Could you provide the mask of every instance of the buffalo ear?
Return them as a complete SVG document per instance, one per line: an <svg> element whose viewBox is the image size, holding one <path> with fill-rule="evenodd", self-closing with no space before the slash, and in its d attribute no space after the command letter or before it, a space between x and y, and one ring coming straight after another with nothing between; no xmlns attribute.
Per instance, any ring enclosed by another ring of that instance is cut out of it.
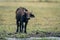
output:
<svg viewBox="0 0 60 40"><path fill-rule="evenodd" d="M34 14L30 13L30 17L34 18L35 17Z"/></svg>

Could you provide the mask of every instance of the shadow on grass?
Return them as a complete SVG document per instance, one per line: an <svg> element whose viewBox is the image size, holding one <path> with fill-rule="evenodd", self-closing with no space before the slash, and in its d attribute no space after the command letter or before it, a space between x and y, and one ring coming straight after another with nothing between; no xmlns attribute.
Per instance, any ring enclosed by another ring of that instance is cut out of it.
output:
<svg viewBox="0 0 60 40"><path fill-rule="evenodd" d="M47 32L39 31L35 31L33 32L28 34L27 32L27 34L23 33L16 33L18 34L12 33L8 33L4 31L5 32L0 32L0 39L4 39L5 37L14 38L24 38L37 37L60 37L60 32Z"/></svg>

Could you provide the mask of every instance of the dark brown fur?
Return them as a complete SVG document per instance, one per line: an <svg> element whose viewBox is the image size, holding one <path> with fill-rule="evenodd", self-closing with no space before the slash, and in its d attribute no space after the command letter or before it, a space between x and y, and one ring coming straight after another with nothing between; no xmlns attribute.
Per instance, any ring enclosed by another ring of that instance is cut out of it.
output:
<svg viewBox="0 0 60 40"><path fill-rule="evenodd" d="M34 15L33 15L29 12L28 11L26 8L22 7L18 8L17 7L16 14L16 20L17 28L16 32L18 32L19 31L19 27L20 27L20 32L28 33L26 31L26 26L27 28L28 20L31 18L29 17L34 17ZM23 30L24 28L24 32ZM24 25L24 23L25 23L25 24Z"/></svg>

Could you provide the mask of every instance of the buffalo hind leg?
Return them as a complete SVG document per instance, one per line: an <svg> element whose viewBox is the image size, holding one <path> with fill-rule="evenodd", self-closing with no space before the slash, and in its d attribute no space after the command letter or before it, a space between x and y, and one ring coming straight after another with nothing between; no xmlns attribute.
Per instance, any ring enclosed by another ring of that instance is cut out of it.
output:
<svg viewBox="0 0 60 40"><path fill-rule="evenodd" d="M22 21L22 33L23 31L24 25Z"/></svg>
<svg viewBox="0 0 60 40"><path fill-rule="evenodd" d="M20 23L20 32L22 32L22 28L21 30L22 26L21 21Z"/></svg>
<svg viewBox="0 0 60 40"><path fill-rule="evenodd" d="M16 32L20 31L19 30L19 21L17 19L16 24L17 24L17 28Z"/></svg>
<svg viewBox="0 0 60 40"><path fill-rule="evenodd" d="M20 32L23 32L23 28L24 26L23 22L20 22Z"/></svg>

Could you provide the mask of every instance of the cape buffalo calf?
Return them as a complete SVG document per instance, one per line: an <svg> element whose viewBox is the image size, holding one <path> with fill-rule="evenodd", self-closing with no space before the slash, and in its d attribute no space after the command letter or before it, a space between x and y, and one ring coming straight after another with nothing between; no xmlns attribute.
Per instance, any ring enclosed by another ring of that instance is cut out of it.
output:
<svg viewBox="0 0 60 40"><path fill-rule="evenodd" d="M24 32L24 33L27 33L26 28L28 23L28 20L30 20L30 18L33 18L35 17L34 14L33 14L27 10L26 8L22 7L17 8L17 10L16 10L16 24L17 24L17 30L16 30L17 33L19 30L20 29L20 32ZM19 28L20 27L20 28Z"/></svg>

